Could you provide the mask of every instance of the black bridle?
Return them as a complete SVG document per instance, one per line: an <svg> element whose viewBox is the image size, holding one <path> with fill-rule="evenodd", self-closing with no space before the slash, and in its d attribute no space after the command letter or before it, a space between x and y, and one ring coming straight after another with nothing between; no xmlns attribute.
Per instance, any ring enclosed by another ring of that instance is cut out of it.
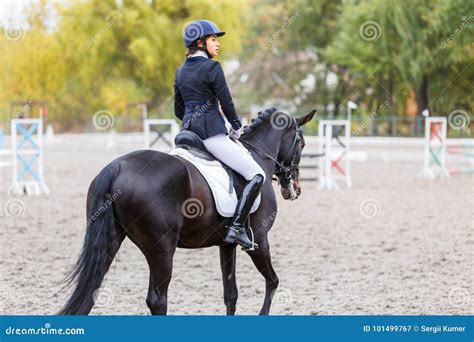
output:
<svg viewBox="0 0 474 342"><path fill-rule="evenodd" d="M262 154L267 158L274 161L277 165L273 174L277 176L279 181L282 176L284 176L286 180L290 180L292 172L295 171L299 174L299 165L295 161L297 153L298 144L299 144L301 140L300 129L294 117L292 117L294 123L296 128L295 131L295 136L292 143L291 147L284 157L280 159L277 156L277 159L267 153L261 149L253 145L247 141L240 139L238 140L253 150Z"/></svg>

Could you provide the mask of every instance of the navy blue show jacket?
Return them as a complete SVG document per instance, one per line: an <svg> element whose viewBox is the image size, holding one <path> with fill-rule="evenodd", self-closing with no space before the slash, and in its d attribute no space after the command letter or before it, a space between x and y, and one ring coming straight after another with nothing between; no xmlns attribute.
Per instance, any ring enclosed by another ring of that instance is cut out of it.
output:
<svg viewBox="0 0 474 342"><path fill-rule="evenodd" d="M175 114L182 122L182 129L186 129L194 132L203 139L227 132L224 119L220 113L219 107L219 103L224 114L234 129L239 129L242 125L236 112L234 104L228 88L222 68L219 62L200 56L188 58L176 71L176 76L174 86L174 106Z"/></svg>

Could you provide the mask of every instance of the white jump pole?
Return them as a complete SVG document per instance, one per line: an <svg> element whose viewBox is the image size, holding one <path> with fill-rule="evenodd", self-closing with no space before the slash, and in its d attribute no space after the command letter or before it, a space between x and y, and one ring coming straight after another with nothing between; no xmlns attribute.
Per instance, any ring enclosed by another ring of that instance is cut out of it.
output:
<svg viewBox="0 0 474 342"><path fill-rule="evenodd" d="M11 149L7 149L6 147L5 140L5 132L3 128L0 128L0 158L4 160L0 160L0 167L13 167L12 151Z"/></svg>
<svg viewBox="0 0 474 342"><path fill-rule="evenodd" d="M336 180L343 180L348 188L352 188L350 161L349 157L350 147L350 120L321 120L319 123L318 133L319 151L323 156L319 161L319 189L339 189L340 187ZM333 143L333 127L339 127L344 126L344 146L335 149ZM343 170L340 164L345 165ZM337 173L334 172L335 169Z"/></svg>
<svg viewBox="0 0 474 342"><path fill-rule="evenodd" d="M359 106L355 103L351 101L348 101L347 106L347 119L351 124L352 109L357 109L358 107Z"/></svg>
<svg viewBox="0 0 474 342"><path fill-rule="evenodd" d="M143 103L139 103L141 104L138 104L138 108L141 110L142 114L142 121L144 121L148 119L148 110L147 112L148 107L147 104Z"/></svg>

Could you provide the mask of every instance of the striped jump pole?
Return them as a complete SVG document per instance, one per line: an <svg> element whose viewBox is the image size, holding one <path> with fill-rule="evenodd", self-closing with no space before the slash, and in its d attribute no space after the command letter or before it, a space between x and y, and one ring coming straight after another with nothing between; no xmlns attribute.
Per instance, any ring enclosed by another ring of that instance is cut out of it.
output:
<svg viewBox="0 0 474 342"><path fill-rule="evenodd" d="M455 143L457 144L448 144L447 149L448 154L462 157L466 157L466 161L468 161L471 167L450 168L449 171L451 175L470 174L474 174L474 149L474 144L461 144Z"/></svg>
<svg viewBox="0 0 474 342"><path fill-rule="evenodd" d="M474 174L474 168L452 168L448 171L451 173L449 174L455 176L453 175L470 174Z"/></svg>
<svg viewBox="0 0 474 342"><path fill-rule="evenodd" d="M318 168L318 164L316 163L312 164L306 163L301 164L300 162L299 169L302 170L309 170L307 171L302 172L302 175L301 180L304 181L317 181L318 179L316 173ZM320 153L303 153L301 157L301 161L306 160L312 160L316 158L320 158L325 156L324 155ZM313 175L314 173L314 176L309 176L310 174ZM303 175L304 172L304 177Z"/></svg>
<svg viewBox="0 0 474 342"><path fill-rule="evenodd" d="M452 144L447 145L447 153L450 154L461 155L470 158L474 158L474 151L468 151L468 149L470 149L474 148L474 145L468 144Z"/></svg>

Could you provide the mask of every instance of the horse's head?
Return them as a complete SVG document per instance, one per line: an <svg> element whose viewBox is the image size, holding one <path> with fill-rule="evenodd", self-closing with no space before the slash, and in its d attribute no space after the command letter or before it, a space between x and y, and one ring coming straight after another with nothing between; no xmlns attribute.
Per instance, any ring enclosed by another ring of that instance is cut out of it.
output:
<svg viewBox="0 0 474 342"><path fill-rule="evenodd" d="M303 116L295 118L287 112L275 110L272 114L271 120L272 126L276 129L284 130L278 153L275 174L281 187L281 192L284 199L295 200L301 193L299 165L305 143L303 135L300 127L310 121L313 117L316 111L315 109Z"/></svg>
<svg viewBox="0 0 474 342"><path fill-rule="evenodd" d="M274 163L275 167L273 174L277 179L281 187L281 192L284 198L292 200L296 199L301 193L299 166L303 148L305 144L302 132L300 127L310 121L317 110L313 110L307 114L298 118L294 118L291 114L274 108L270 108L258 114L256 118L252 119L252 124L244 129L244 133L240 141L259 155L264 160L269 160Z"/></svg>

